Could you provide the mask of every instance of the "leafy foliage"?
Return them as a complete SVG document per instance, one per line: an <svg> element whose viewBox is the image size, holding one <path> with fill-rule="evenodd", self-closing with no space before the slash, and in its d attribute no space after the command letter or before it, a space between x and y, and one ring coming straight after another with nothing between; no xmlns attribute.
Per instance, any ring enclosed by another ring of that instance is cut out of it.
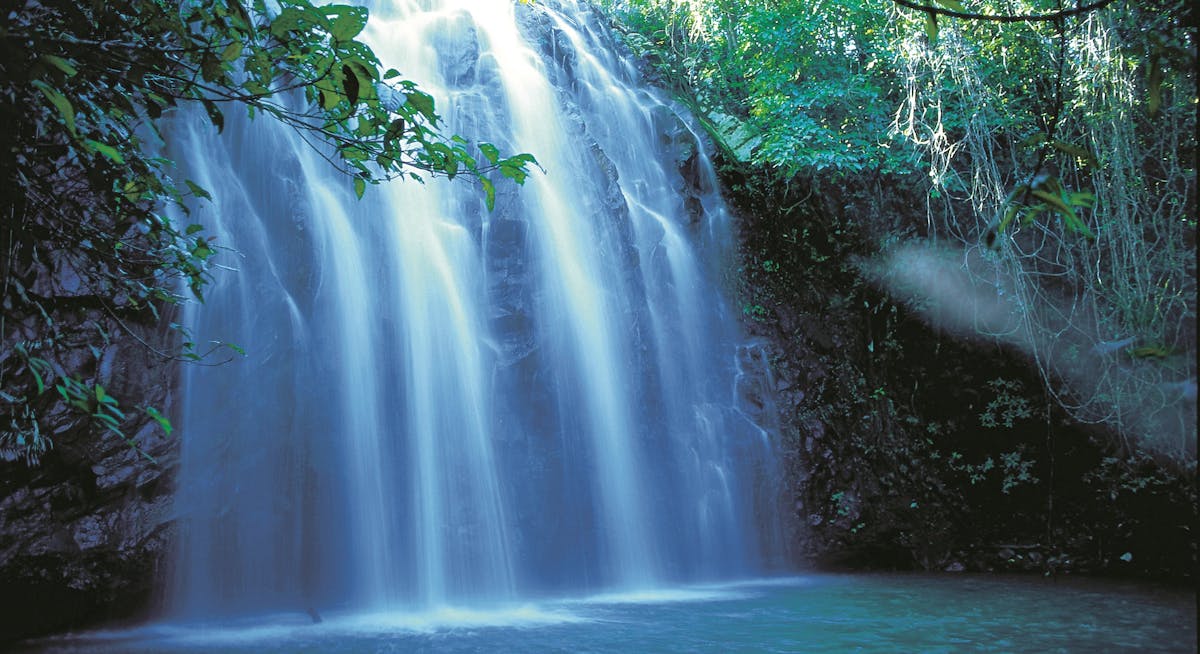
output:
<svg viewBox="0 0 1200 654"><path fill-rule="evenodd" d="M98 381L86 381L70 369L80 362L70 351L104 346L110 322L134 336L160 320L163 309L183 301L182 286L200 301L211 277L210 262L219 247L199 224L168 219L169 204L187 215L189 202L209 197L209 191L188 180L172 179L171 162L158 154L162 128L175 108L190 105L203 110L217 131L224 129L226 112L234 109L280 121L306 138L330 163L345 172L359 198L369 185L400 176L467 174L481 186L489 209L494 203L496 179L524 180L532 155L502 156L496 147L442 134L434 100L394 70L384 70L370 48L356 39L368 22L366 8L298 0L198 3L155 0L123 0L119 2L30 2L0 19L0 116L6 124L0 142L5 154L0 169L9 192L3 195L3 310L0 325L6 347L0 354L0 377L5 387L2 447L21 449L32 459L49 446L38 418L60 402L84 412L100 427L119 433L125 414ZM193 360L204 357L185 335L182 352L158 351L163 357ZM23 356L13 343L39 342L39 357ZM167 429L166 419L155 410L148 416ZM52 379L60 391L57 400L48 392Z"/></svg>
<svg viewBox="0 0 1200 654"><path fill-rule="evenodd" d="M1128 447L1165 430L1176 436L1153 446L1193 454L1188 419L1172 421L1177 386L1194 387L1195 315L1195 61L1191 14L1183 2L1128 6L1103 1L1067 8L1036 1L1000 5L989 0L868 5L847 0L814 3L753 1L615 0L606 5L631 30L627 40L701 115L730 158L785 179L844 180L846 174L890 174L896 187L923 179L925 224L917 234L975 251L981 245L999 252L974 274L980 285L992 278L1010 279L1016 307L1028 325L1018 340L1038 362L1051 395L1078 420L1111 425ZM1126 337L1155 356L1156 365L1127 366L1127 360L1088 361L1078 353ZM1106 372L1082 383L1072 369L1100 365ZM1056 339L1076 353L1054 351ZM1012 335L984 333L1003 342ZM1058 339L1066 329L1079 337Z"/></svg>
<svg viewBox="0 0 1200 654"><path fill-rule="evenodd" d="M1195 383L1194 356L1180 354L1195 352L1195 59L1184 5L1167 2L1157 8L1116 4L1064 20L1012 26L976 21L945 20L936 48L911 33L906 43L905 100L895 127L920 146L929 170L928 212L931 235L956 242L969 251L985 245L998 253L970 273L981 283L1001 279L1024 326L1019 337L992 336L1017 345L1036 359L1049 395L1078 421L1102 424L1113 430L1126 450L1144 447L1182 457L1194 457L1194 410L1167 389ZM1120 340L1156 353L1154 360L1134 354L1114 357L1105 344ZM1047 8L1033 3L1012 6L1034 14ZM989 4L963 3L978 12Z"/></svg>
<svg viewBox="0 0 1200 654"><path fill-rule="evenodd" d="M610 0L603 3L650 70L697 112L724 154L724 178L744 217L741 300L750 330L772 337L782 399L793 483L805 538L815 551L874 564L937 569L955 562L977 569L1189 571L1196 551L1161 544L1187 542L1194 518L1195 348L1195 20L1185 3L1000 3L989 0L770 2L747 0ZM977 328L952 338L919 322L927 299L884 294L862 275L860 263L913 243L933 243L962 255L964 276L994 297L1012 330ZM1110 513L1106 490L1133 499Z"/></svg>
<svg viewBox="0 0 1200 654"><path fill-rule="evenodd" d="M886 14L859 0L837 0L829 2L726 0L719 2L605 2L629 31L627 41L637 54L650 56L657 72L707 119L710 132L738 160L772 169L786 178L802 172L852 172L895 168L903 162L894 155L899 144L888 132L891 108L898 99L896 82L887 76L887 61L892 55L885 36L893 32Z"/></svg>

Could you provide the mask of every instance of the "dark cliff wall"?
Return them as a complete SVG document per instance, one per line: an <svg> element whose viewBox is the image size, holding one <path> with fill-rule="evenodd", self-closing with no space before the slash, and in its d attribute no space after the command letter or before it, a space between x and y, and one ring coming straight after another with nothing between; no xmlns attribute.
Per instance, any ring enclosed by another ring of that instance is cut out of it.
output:
<svg viewBox="0 0 1200 654"><path fill-rule="evenodd" d="M741 221L740 294L746 329L767 342L780 415L795 547L800 565L894 569L1071 572L1187 577L1194 569L1196 543L1189 530L1196 520L1194 468L1126 449L1101 426L1083 426L1070 421L1046 395L1035 367L1022 354L985 339L945 332L923 321L913 307L889 296L871 276L869 263L889 244L924 236L925 202L910 179L866 174L837 180L776 182L769 173L725 162L722 178Z"/></svg>
<svg viewBox="0 0 1200 654"><path fill-rule="evenodd" d="M176 366L149 349L169 347L174 334L164 328L120 321L99 311L64 310L52 318L62 327L53 356L66 369L80 372L85 382L102 385L131 417L121 427L142 453L113 432L99 429L85 414L59 405L42 419L51 426L53 446L33 467L20 460L0 461L0 642L70 629L104 620L126 618L146 610L156 576L160 578L170 544L173 473L178 461L178 439L166 436L152 418L132 408L136 405L170 407ZM71 332L84 329L103 329L108 335L108 345L94 353L87 347L71 348ZM14 356L11 346L25 338L19 327L6 334L4 356ZM43 271L43 282L55 280L52 271ZM70 307L70 301L50 302L51 306Z"/></svg>

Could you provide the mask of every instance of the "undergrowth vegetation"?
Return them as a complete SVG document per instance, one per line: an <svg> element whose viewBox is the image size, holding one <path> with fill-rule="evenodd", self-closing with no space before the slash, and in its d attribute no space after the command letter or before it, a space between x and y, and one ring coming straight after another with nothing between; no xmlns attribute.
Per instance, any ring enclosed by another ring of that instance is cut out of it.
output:
<svg viewBox="0 0 1200 654"><path fill-rule="evenodd" d="M758 2L751 0L613 0L603 3L650 74L698 113L722 154L724 180L743 218L742 303L750 329L774 337L780 385L803 554L816 559L893 567L1127 571L1145 574L1191 574L1195 559L1196 300L1195 17L1186 3L1094 3L1078 8L1047 2Z"/></svg>

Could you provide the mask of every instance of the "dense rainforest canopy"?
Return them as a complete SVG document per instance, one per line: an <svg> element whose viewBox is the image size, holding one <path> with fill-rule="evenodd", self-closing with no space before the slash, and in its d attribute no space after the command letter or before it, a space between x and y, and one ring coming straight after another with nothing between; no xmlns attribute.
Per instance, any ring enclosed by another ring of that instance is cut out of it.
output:
<svg viewBox="0 0 1200 654"><path fill-rule="evenodd" d="M1158 411L1195 390L1195 55L1187 3L1099 3L1067 11L1053 3L938 2L931 5L843 2L647 2L613 3L614 11L630 27L629 44L655 61L657 73L706 118L733 159L791 180L805 174L828 188L853 175L921 173L926 223L919 231L924 241L957 246L985 259L970 269L969 290L1012 294L1000 302L1013 320L970 317L964 327L1025 349L1037 361L1049 391L1076 419L1113 425L1125 439L1154 440L1158 450L1192 451L1191 432ZM895 233L880 248L901 257L913 234Z"/></svg>
<svg viewBox="0 0 1200 654"><path fill-rule="evenodd" d="M1044 553L1067 540L1119 565L1130 562L1129 539L1168 541L1181 562L1194 558L1196 271L1196 95L1195 14L1188 3L957 2L611 0L604 4L631 48L649 61L652 73L700 116L724 153L728 180L745 216L743 311L767 332L804 342L802 313L858 313L850 322L868 322L868 335L841 358L808 394L819 398L798 421L793 448L801 468L801 518L844 548L908 549L925 568L947 564L959 545L936 532L988 532L989 514L1023 512L1033 515L1025 539L1042 543L1032 568L1053 568ZM910 321L915 315L951 340L914 335ZM840 424L829 450L810 435ZM1013 542L1022 529L1005 520L995 537ZM1094 425L1081 442L1055 433ZM1171 515L1154 527L1146 516L1154 505ZM850 476L820 470L830 464L859 470ZM1116 508L1108 512L1082 508L1092 501ZM818 301L812 296L831 286L841 291ZM1012 548L1001 548L1000 561L1014 562Z"/></svg>
<svg viewBox="0 0 1200 654"><path fill-rule="evenodd" d="M800 518L832 547L898 548L929 569L959 560L969 543L937 540L942 532L974 533L977 540L1038 539L1045 567L1066 566L1067 553L1088 550L1098 566L1156 551L1146 570L1164 570L1194 556L1196 337L1195 15L1186 2L904 1L607 0L600 2L651 76L692 109L723 153L724 179L745 220L738 284L747 323L785 339L827 341L828 374L809 377L789 423ZM122 2L30 2L0 18L3 195L0 455L35 462L67 426L85 423L120 434L136 398L117 400L102 384L102 348L116 329L161 349L154 325L170 326L179 349L162 349L162 356L195 361L236 344L197 345L172 319L184 291L201 300L219 244L188 219L188 206L215 191L175 177L159 134L190 104L219 131L231 110L280 121L309 136L359 195L381 179L404 175L468 173L490 201L501 177L521 182L531 156L503 157L495 147L440 133L433 99L382 65L357 38L368 16L362 8L300 0L202 3L127 0ZM804 314L826 316L864 336L847 341L804 333ZM988 516L1010 505L1045 512L988 533ZM137 407L170 428L155 406Z"/></svg>

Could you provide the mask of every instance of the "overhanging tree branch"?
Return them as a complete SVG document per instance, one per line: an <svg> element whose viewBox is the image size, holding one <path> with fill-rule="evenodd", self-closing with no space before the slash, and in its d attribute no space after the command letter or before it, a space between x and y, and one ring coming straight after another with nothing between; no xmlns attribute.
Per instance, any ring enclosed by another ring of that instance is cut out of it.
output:
<svg viewBox="0 0 1200 654"><path fill-rule="evenodd" d="M1055 22L1071 17L1099 10L1113 3L1116 0L1098 0L1090 4L1043 14L1001 15L986 14L957 11L925 4L919 4L911 0L892 0L896 5L923 12L929 15L950 17L971 20L1005 23L1030 22Z"/></svg>

